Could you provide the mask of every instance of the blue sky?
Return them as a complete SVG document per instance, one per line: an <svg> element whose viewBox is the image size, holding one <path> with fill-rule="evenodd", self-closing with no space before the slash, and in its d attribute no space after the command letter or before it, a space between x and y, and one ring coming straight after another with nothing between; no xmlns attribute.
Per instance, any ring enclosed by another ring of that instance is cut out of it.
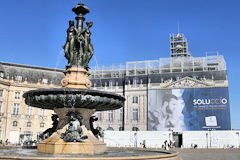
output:
<svg viewBox="0 0 240 160"><path fill-rule="evenodd" d="M92 40L95 51L95 56L99 65L123 64L127 61L154 60L163 57L169 57L170 52L169 47L169 33L177 33L177 24L180 23L180 32L185 34L189 43L189 49L194 57L206 56L206 52L217 51L224 56L227 64L229 82L232 128L240 128L240 109L238 101L240 97L240 86L238 82L240 78L239 62L240 30L240 9L239 11L240 2L237 0L170 0L82 0L92 12L86 16L86 20L90 20L95 23L91 29L92 33ZM64 44L66 40L66 30L68 26L68 21L75 18L74 13L70 10L80 1L74 0L1 0L0 11L0 18L1 22L0 29L0 61L55 68L56 66L63 69L67 62L61 48ZM90 65L95 66L97 61L93 58Z"/></svg>

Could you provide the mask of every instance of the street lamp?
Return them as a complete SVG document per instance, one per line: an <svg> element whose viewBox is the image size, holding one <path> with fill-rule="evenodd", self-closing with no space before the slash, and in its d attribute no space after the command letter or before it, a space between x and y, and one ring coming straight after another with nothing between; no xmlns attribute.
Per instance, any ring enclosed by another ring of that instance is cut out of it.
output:
<svg viewBox="0 0 240 160"><path fill-rule="evenodd" d="M136 149L137 147L137 130L134 134L135 144Z"/></svg>
<svg viewBox="0 0 240 160"><path fill-rule="evenodd" d="M236 133L238 136L238 144L237 148L240 148L239 137L239 132L236 132Z"/></svg>
<svg viewBox="0 0 240 160"><path fill-rule="evenodd" d="M19 138L19 144L20 146L21 134L21 129L20 127Z"/></svg>
<svg viewBox="0 0 240 160"><path fill-rule="evenodd" d="M208 133L206 133L206 145L208 149Z"/></svg>

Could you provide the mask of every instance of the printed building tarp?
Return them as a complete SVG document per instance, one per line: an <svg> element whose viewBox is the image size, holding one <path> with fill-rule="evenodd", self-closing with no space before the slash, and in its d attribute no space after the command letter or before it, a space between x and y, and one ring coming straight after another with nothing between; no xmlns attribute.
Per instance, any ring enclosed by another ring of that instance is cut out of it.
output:
<svg viewBox="0 0 240 160"><path fill-rule="evenodd" d="M193 89L183 89L161 90L149 90L148 95L148 130L153 131L162 131L166 130L181 131L204 130L229 130L231 129L229 101L228 88L195 88Z"/></svg>

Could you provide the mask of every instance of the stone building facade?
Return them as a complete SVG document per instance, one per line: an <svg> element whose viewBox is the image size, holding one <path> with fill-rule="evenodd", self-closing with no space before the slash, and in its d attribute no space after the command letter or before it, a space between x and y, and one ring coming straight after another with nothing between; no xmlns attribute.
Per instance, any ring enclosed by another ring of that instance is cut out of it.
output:
<svg viewBox="0 0 240 160"><path fill-rule="evenodd" d="M129 131L136 130L147 131L148 111L148 91L153 90L184 89L199 88L217 88L228 87L228 83L227 74L226 70L209 70L209 68L201 71L189 72L177 72L154 74L129 75L126 70L126 74L121 78L94 78L94 72L92 72L92 89L114 92L125 96L126 99L124 109L117 110L113 111L107 111L100 113L101 112L95 114L99 117L99 121L94 123L96 126L101 128L105 130L113 130L117 131L123 129ZM105 76L106 76L107 72L104 72ZM150 63L147 60L146 63ZM138 70L136 68L136 73Z"/></svg>
<svg viewBox="0 0 240 160"><path fill-rule="evenodd" d="M53 111L49 110L45 110L31 107L26 105L23 96L22 98L23 93L27 91L32 90L39 88L46 88L59 87L60 80L63 76L62 72L56 70L45 68L31 66L21 65L10 63L5 63L1 62L0 65L0 121L1 125L0 132L0 139L4 141L8 140L9 142L14 143L19 143L19 135L22 134L24 135L23 141L33 140L37 140L38 134L42 132L51 126L52 122L51 117Z"/></svg>

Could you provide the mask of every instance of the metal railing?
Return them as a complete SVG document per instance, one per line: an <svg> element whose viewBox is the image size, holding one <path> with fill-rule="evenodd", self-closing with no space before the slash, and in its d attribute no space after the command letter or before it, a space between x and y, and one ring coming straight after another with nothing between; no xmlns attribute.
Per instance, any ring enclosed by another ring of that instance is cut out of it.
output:
<svg viewBox="0 0 240 160"><path fill-rule="evenodd" d="M122 65L102 66L93 67L91 71L91 77L89 77L95 79L110 78L122 78L126 75L127 76L132 76L145 75L152 74L173 73L188 72L211 71L217 71L226 70L226 63L223 56L221 55L214 55L216 56L196 57L179 57L161 58L158 60L144 61L140 61L126 62L126 65Z"/></svg>

